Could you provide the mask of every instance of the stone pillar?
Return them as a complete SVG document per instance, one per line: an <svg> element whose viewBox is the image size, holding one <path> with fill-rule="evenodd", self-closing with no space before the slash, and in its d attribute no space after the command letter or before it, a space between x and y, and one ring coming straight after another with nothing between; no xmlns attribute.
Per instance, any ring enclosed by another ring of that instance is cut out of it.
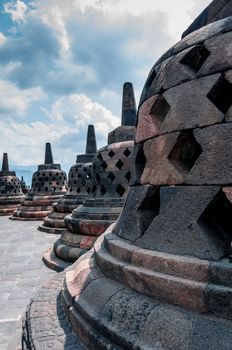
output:
<svg viewBox="0 0 232 350"><path fill-rule="evenodd" d="M65 227L64 218L69 214L76 208L83 203L84 200L90 195L92 187L92 178L91 174L92 166L92 160L96 152L96 140L94 126L89 124L87 134L86 149L86 153L84 154L77 155L76 159L76 163L70 169L68 179L68 190L66 194L57 202L53 204L53 211L44 219L44 223L38 226L38 230L49 233L61 234Z"/></svg>
<svg viewBox="0 0 232 350"><path fill-rule="evenodd" d="M60 164L54 164L53 159L51 147L51 143L46 143L45 152L45 159L44 164L38 166L38 170L33 174L31 188L29 192L26 196L17 210L13 212L12 220L28 220L32 221L41 220L49 214L52 210L52 204L58 200L63 197L67 190L67 178L65 172L61 168Z"/></svg>
<svg viewBox="0 0 232 350"><path fill-rule="evenodd" d="M92 196L86 199L83 204L75 209L72 214L65 217L66 230L62 233L61 238L56 241L53 247L53 251L49 250L45 252L44 261L47 266L60 271L78 259L79 256L91 249L98 236L102 234L118 217L124 204L131 176L130 168L131 164L134 141L134 127L136 119L136 108L133 87L131 83L125 83L123 88L122 117L122 125L108 134L108 144L97 151L93 161L93 168L92 177L93 185Z"/></svg>
<svg viewBox="0 0 232 350"><path fill-rule="evenodd" d="M20 181L16 175L15 171L10 171L9 169L8 154L4 152L3 156L2 165L2 171L0 171L0 216L6 215L10 215L12 214L14 210L16 210L24 196L21 186Z"/></svg>

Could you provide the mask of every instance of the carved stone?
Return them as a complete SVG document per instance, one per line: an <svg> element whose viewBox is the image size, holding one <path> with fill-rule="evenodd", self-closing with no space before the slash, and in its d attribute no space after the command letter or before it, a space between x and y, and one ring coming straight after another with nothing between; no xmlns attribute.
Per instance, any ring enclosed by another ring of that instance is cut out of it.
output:
<svg viewBox="0 0 232 350"><path fill-rule="evenodd" d="M9 171L8 154L4 152L3 156L2 167L2 171L0 171L0 215L2 216L6 215L10 215L14 212L13 211L17 209L20 203L24 198L24 196L21 185L20 181L16 175L15 171Z"/></svg>
<svg viewBox="0 0 232 350"><path fill-rule="evenodd" d="M231 121L230 117L232 102L230 74L220 63L225 61L224 53L228 46L227 33L232 33L230 17L203 27L189 35L165 54L153 68L147 80L142 94L138 117L138 125L131 184L124 208L116 224L111 226L95 243L94 248L66 271L62 287L63 310L80 342L88 349L145 350L149 349L176 350L202 350L231 349L232 339L232 265L231 254L232 228ZM195 54L190 54L177 64L175 76L183 74L182 64L187 65L194 73L193 77L188 76L188 82L180 81L175 85L157 93L153 91L153 82L158 74L168 80L169 74L161 62L179 53L199 43L204 46L211 35L209 54L201 65L200 52L197 60ZM217 15L213 12L217 7L219 18L232 14L232 1L212 1L205 13L211 23ZM204 75L199 78L197 73L204 65ZM217 47L217 56L214 49L211 57L210 48L214 48L214 42ZM212 75L215 67L221 67L219 71ZM155 105L150 109L150 98Z"/></svg>
<svg viewBox="0 0 232 350"><path fill-rule="evenodd" d="M50 248L44 255L43 260L47 266L59 271L62 270L78 259L78 257L92 248L95 241L118 217L122 209L127 192L131 176L130 168L133 150L134 126L136 118L136 111L133 87L131 83L125 83L123 90L122 113L122 125L108 134L108 144L97 151L93 161L93 166L92 177L93 185L92 196L86 199L83 204L75 209L72 214L65 217L66 230L62 233L61 238L56 241L53 247L53 252Z"/></svg>
<svg viewBox="0 0 232 350"><path fill-rule="evenodd" d="M32 180L32 184L31 189L22 202L18 209L14 211L14 212L10 219L14 220L18 220L33 221L41 220L49 214L52 210L52 204L58 200L63 197L67 190L67 178L65 172L61 169L60 164L54 164L52 152L50 143L46 143L45 154L45 160L44 164L38 166L38 170L33 174Z"/></svg>
<svg viewBox="0 0 232 350"><path fill-rule="evenodd" d="M53 211L44 219L44 223L38 226L38 230L49 233L61 234L65 229L65 225L64 218L69 214L80 205L81 205L86 198L91 194L92 186L92 177L91 173L92 169L92 160L96 152L96 142L94 126L89 124L88 128L86 146L86 150L84 154L77 155L76 159L76 163L70 169L68 177L68 190L66 194L57 202L53 204Z"/></svg>

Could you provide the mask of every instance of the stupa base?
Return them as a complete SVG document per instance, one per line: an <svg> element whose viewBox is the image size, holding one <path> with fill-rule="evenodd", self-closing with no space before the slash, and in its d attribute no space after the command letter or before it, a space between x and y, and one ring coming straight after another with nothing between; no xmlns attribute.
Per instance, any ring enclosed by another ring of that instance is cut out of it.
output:
<svg viewBox="0 0 232 350"><path fill-rule="evenodd" d="M60 236L65 229L63 228L52 227L46 226L43 224L42 224L38 226L37 229L42 232L45 232L51 234L60 234Z"/></svg>
<svg viewBox="0 0 232 350"><path fill-rule="evenodd" d="M65 315L62 305L62 301L60 289L62 284L63 274L59 274L46 284L31 301L27 309L23 322L22 346L23 350L39 350L43 349L56 350L87 350L81 344L74 333L73 333L70 325Z"/></svg>
<svg viewBox="0 0 232 350"><path fill-rule="evenodd" d="M12 206L13 207L9 206L1 206L0 209L0 216L9 216L13 214L13 213L17 208L18 207Z"/></svg>
<svg viewBox="0 0 232 350"><path fill-rule="evenodd" d="M65 230L65 226L64 219L69 213L52 212L48 215L50 216L45 217L43 224L42 224L38 226L38 230L44 232L54 234L63 234L61 233Z"/></svg>
<svg viewBox="0 0 232 350"><path fill-rule="evenodd" d="M193 350L216 349L230 350L232 341L232 322L228 312L227 319L219 317L222 310L217 310L217 303L209 303L206 309L201 312L198 305L191 305L198 310L191 310L147 296L142 293L144 283L144 275L147 269L139 266L132 267L130 262L120 264L118 259L111 258L114 266L111 276L107 277L109 270L100 269L96 257L105 253L104 244L108 245L103 236L95 243L95 248L84 255L74 264L66 270L65 275L61 274L42 289L32 301L27 311L24 326L24 337L31 347L23 347L23 350L30 350L69 349L64 344L72 329L78 338L72 338L70 349L96 349L106 350L110 349L121 350L129 349L133 350L162 349L184 350L189 349ZM119 255L121 247L124 259L133 252L128 250L129 246L118 240L104 235L108 241L110 240L115 248L114 254ZM182 278L173 277L178 288L174 289L171 282L172 294L179 294L180 299L183 303L188 300L181 297L177 290L182 282ZM134 285L137 290L141 289L141 293L129 288L130 280L130 272L132 277L131 282L137 277ZM179 271L179 266L162 264L160 265ZM161 273L156 276L150 275L151 279L165 278ZM229 288L222 287L217 290L218 294L222 293L222 288L227 294ZM65 277L62 290L60 293L63 275ZM66 322L64 327L60 330L60 324ZM196 269L196 276L203 272ZM158 263L161 256L157 256L156 264ZM141 249L139 255L147 252ZM150 286L150 279L147 279L147 286ZM46 310L51 310L48 316ZM184 269L187 275L190 272ZM64 329L69 330L65 334ZM48 344L48 338L52 342ZM213 289L217 286L212 285ZM214 308L215 312L211 312Z"/></svg>
<svg viewBox="0 0 232 350"><path fill-rule="evenodd" d="M24 217L10 216L9 219L15 221L13 220L18 221L41 221L44 219L42 218L28 218Z"/></svg>
<svg viewBox="0 0 232 350"><path fill-rule="evenodd" d="M42 260L45 265L50 269L57 271L55 272L60 272L64 270L72 264L71 262L67 262L58 258L55 254L53 250L51 248L47 250L46 250L43 256Z"/></svg>

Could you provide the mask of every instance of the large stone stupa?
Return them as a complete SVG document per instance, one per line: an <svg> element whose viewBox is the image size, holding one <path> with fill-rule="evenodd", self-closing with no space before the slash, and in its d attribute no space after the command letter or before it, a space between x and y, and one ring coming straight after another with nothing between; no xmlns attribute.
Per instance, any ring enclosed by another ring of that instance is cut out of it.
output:
<svg viewBox="0 0 232 350"><path fill-rule="evenodd" d="M2 169L0 172L0 215L2 216L7 215L11 215L17 208L24 197L21 186L20 181L16 175L15 171L9 171L8 154L4 152L3 157L2 165Z"/></svg>
<svg viewBox="0 0 232 350"><path fill-rule="evenodd" d="M74 349L161 350L232 350L232 264L231 260L232 222L232 71L232 1L219 1L215 0L197 21L205 27L197 27L167 52L154 66L145 84L140 103L136 136L136 152L133 167L133 181L128 194L124 209L117 223L96 241L94 249L82 257L66 271L62 287L60 281L61 275L48 284L31 303L27 312L24 325L24 349L60 349L73 345ZM46 319L39 310L44 295L48 296L46 302L51 302L59 317L54 321L54 313ZM219 21L209 15L217 10L225 15ZM59 330L62 336L52 337ZM204 22L205 15L212 23ZM49 327L50 334L42 333ZM59 319L62 327L58 326Z"/></svg>
<svg viewBox="0 0 232 350"><path fill-rule="evenodd" d="M38 230L49 233L61 234L65 227L64 218L69 214L76 208L83 203L84 200L91 194L92 186L92 178L91 174L92 168L92 161L94 156L96 152L96 140L94 126L90 124L88 127L86 145L86 150L84 154L77 155L76 159L76 163L70 169L68 179L68 190L66 194L57 202L53 204L53 210L44 220L43 224L39 225Z"/></svg>
<svg viewBox="0 0 232 350"><path fill-rule="evenodd" d="M131 165L134 142L133 143L136 118L136 108L133 88L132 84L128 82L124 84L123 91L121 125L108 134L108 144L97 151L93 161L92 179L93 183L92 195L85 200L83 204L75 209L72 214L65 217L66 230L62 233L61 238L56 241L53 247L53 251L47 250L43 258L46 265L59 271L65 268L72 263L77 260L79 256L90 250L96 240L118 217L124 204L131 177L130 169Z"/></svg>
<svg viewBox="0 0 232 350"><path fill-rule="evenodd" d="M13 220L28 220L32 221L41 220L49 214L52 210L52 204L58 200L63 197L67 190L67 177L65 173L61 168L60 164L54 164L53 159L52 151L50 143L46 143L45 152L45 159L44 164L38 166L38 170L33 174L32 180L32 184L31 189L22 202L18 209L14 211L13 216L10 218Z"/></svg>

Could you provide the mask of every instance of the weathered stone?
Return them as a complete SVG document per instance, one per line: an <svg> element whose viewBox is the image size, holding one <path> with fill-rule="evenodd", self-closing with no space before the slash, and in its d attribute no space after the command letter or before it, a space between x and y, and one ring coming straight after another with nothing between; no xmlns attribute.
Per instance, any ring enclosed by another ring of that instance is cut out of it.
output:
<svg viewBox="0 0 232 350"><path fill-rule="evenodd" d="M10 219L15 220L41 220L49 214L52 210L52 204L58 200L63 197L67 190L67 178L65 172L61 169L60 164L54 164L53 159L51 147L50 143L46 143L45 152L45 160L44 164L38 166L38 170L33 174L32 180L32 184L31 189L17 210L16 209Z"/></svg>
<svg viewBox="0 0 232 350"><path fill-rule="evenodd" d="M92 160L96 151L96 142L94 126L89 124L87 133L86 150L86 154L77 155L76 159L76 163L70 169L68 179L68 189L66 194L57 202L53 203L53 211L44 219L44 223L38 226L38 230L49 233L62 233L65 228L65 224L64 220L66 216L72 212L77 207L82 204L85 199L91 194L92 188L92 178L91 174L92 170Z"/></svg>
<svg viewBox="0 0 232 350"><path fill-rule="evenodd" d="M136 108L133 87L131 83L125 83L123 91L122 112L122 125L110 133L108 138L109 144L99 149L93 159L92 182L92 196L88 198L69 215L64 218L66 230L62 232L61 238L54 244L53 250L57 258L67 262L72 263L88 250L92 248L95 241L120 215L126 196L131 177L131 173L130 168L132 160L133 149L134 127L136 120ZM48 266L53 266L50 262ZM50 253L49 259L52 257Z"/></svg>
<svg viewBox="0 0 232 350"><path fill-rule="evenodd" d="M197 73L208 57L210 53L205 47L204 45L195 45L186 49L161 63L156 69L156 75L151 84L147 93L147 98L175 86L195 78Z"/></svg>
<svg viewBox="0 0 232 350"><path fill-rule="evenodd" d="M210 3L210 4L194 21L189 27L183 34L182 37L184 37L204 26L215 21L231 16L232 14L231 6L232 4L231 0L215 0Z"/></svg>
<svg viewBox="0 0 232 350"><path fill-rule="evenodd" d="M177 130L181 130L210 125L221 122L224 118L224 114L211 102L207 96L220 78L219 73L211 76L202 78L185 83L167 90L162 96L153 96L140 107L139 114L138 125L136 133L136 142L140 142L155 136Z"/></svg>
<svg viewBox="0 0 232 350"><path fill-rule="evenodd" d="M83 256L66 274L63 286L62 306L73 330L88 349L143 350L151 349L176 350L231 349L232 335L231 297L232 293L232 267L231 263L232 249L232 193L230 176L231 154L230 137L232 124L228 122L231 108L231 91L230 72L221 71L199 78L192 77L190 81L183 83L181 75L179 84L149 97L154 79L171 86L178 77L178 69L190 69L196 74L210 57L203 41L221 34L232 31L232 18L210 24L189 35L165 54L152 69L143 91L138 119L137 145L133 156L132 183L124 208L116 224L108 228L107 232L96 240L94 247L88 257ZM103 149L96 168L108 168L107 160L115 155ZM187 48L191 48L182 55L174 75L170 57ZM108 190L102 181L99 191L103 197ZM89 205L89 217L93 218L94 206ZM219 49L227 44L222 35ZM101 200L99 212L106 216ZM230 14L232 12L232 2L228 1ZM221 59L214 57L215 67ZM114 169L115 164L110 161L110 168ZM83 213L85 219L88 213Z"/></svg>
<svg viewBox="0 0 232 350"><path fill-rule="evenodd" d="M230 69L232 68L231 60L232 58L232 43L231 45L232 33L230 32L228 33L224 33L216 36L205 41L204 44L205 47L210 53L207 59L197 74L197 76L203 76L207 74L212 74L219 71ZM220 44L223 42L223 45Z"/></svg>
<svg viewBox="0 0 232 350"><path fill-rule="evenodd" d="M230 165L232 162L232 146L230 141L232 129L232 123L227 124L217 125L185 132L175 132L152 139L145 142L143 148L145 157L147 160L141 178L141 184L163 185L167 184L171 185L182 184L200 185L209 184L222 184L227 185L231 184L231 169Z"/></svg>
<svg viewBox="0 0 232 350"><path fill-rule="evenodd" d="M7 153L4 153L3 156L2 166L2 170L0 172L0 216L9 215L11 215L18 207L20 203L24 198L24 195L22 189L20 180L16 177L16 173L14 171L10 171L9 168L8 157Z"/></svg>

